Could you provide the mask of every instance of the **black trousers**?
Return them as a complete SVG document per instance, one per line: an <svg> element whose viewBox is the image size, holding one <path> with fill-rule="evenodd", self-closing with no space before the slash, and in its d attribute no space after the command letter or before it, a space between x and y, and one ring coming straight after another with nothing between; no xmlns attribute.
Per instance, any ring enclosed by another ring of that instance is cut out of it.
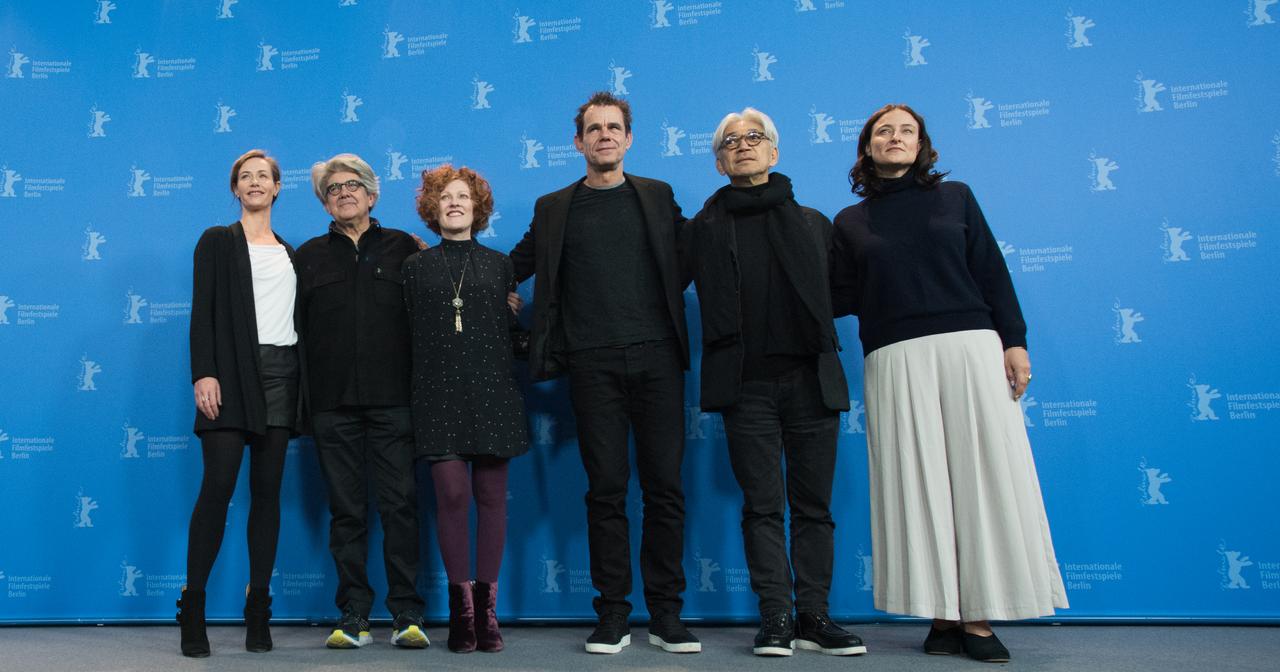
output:
<svg viewBox="0 0 1280 672"><path fill-rule="evenodd" d="M681 474L684 446L683 416L684 376L677 341L663 340L612 348L598 348L569 354L570 391L577 423L579 447L589 484L586 500L592 585L600 593L593 602L597 613L630 613L632 581L629 523L626 511L630 466L628 436L634 433L638 474L643 503L643 515L640 566L646 604L651 615L680 612L684 603L680 595L686 587L683 567L684 501Z"/></svg>
<svg viewBox="0 0 1280 672"><path fill-rule="evenodd" d="M794 608L800 612L826 614L832 573L835 524L829 512L836 458L839 413L824 407L815 368L803 366L777 379L744 381L738 402L723 413L732 468L743 493L742 524L745 552L753 591L757 594L761 615L791 611L794 570ZM784 527L784 509L790 504L790 565Z"/></svg>
<svg viewBox="0 0 1280 672"><path fill-rule="evenodd" d="M352 609L367 618L372 608L374 593L366 573L368 525L368 486L371 477L384 537L383 552L388 588L385 604L393 616L407 610L421 611L424 604L415 587L419 564L419 538L414 461L413 430L409 406L388 407L345 407L313 414L314 436L321 468L327 482L331 518L329 547L336 565L339 583L336 598L338 609Z"/></svg>

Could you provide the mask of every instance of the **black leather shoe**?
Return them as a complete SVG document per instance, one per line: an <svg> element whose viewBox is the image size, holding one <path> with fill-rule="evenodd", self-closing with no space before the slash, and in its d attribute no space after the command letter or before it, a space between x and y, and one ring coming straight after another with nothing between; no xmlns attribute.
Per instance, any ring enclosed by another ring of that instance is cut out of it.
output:
<svg viewBox="0 0 1280 672"><path fill-rule="evenodd" d="M923 651L932 655L955 655L964 653L963 626L959 623L950 628L940 630L936 625L932 627L923 643Z"/></svg>
<svg viewBox="0 0 1280 672"><path fill-rule="evenodd" d="M1001 663L1010 661L1010 655L1008 650L993 633L985 637L965 632L963 636L963 647L965 652L970 658L983 662Z"/></svg>
<svg viewBox="0 0 1280 672"><path fill-rule="evenodd" d="M795 622L789 612L780 612L763 616L761 620L761 626L754 640L753 653L758 656L791 656L795 647Z"/></svg>
<svg viewBox="0 0 1280 672"><path fill-rule="evenodd" d="M858 655L866 653L866 647L858 636L845 630L832 622L826 614L812 613L800 613L797 620L796 633L796 648L818 651L828 655Z"/></svg>

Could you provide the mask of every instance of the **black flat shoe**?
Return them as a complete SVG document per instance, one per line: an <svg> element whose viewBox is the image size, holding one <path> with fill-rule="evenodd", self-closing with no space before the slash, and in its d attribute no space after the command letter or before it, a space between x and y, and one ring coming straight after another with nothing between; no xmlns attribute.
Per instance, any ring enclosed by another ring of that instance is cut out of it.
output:
<svg viewBox="0 0 1280 672"><path fill-rule="evenodd" d="M950 628L940 629L936 626L932 626L923 644L923 649L925 653L933 655L957 655L965 652L962 625L958 624Z"/></svg>
<svg viewBox="0 0 1280 672"><path fill-rule="evenodd" d="M965 653L971 658L982 662L1001 663L1010 661L1010 655L1007 649L993 633L986 637L964 632L963 637L963 646Z"/></svg>

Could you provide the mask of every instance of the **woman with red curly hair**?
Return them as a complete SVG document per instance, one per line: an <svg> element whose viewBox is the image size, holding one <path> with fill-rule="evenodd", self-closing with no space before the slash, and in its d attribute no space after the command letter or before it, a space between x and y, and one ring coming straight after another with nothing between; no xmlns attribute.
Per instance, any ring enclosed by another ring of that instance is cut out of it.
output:
<svg viewBox="0 0 1280 672"><path fill-rule="evenodd" d="M411 401L418 457L430 460L437 501L437 536L449 583L449 649L455 652L498 651L504 648L495 613L497 582L506 534L506 496L509 459L528 451L528 436L522 396L512 375L512 331L520 328L506 300L516 286L512 261L505 255L474 242L473 234L487 228L494 202L488 183L470 168L445 166L423 172L416 208L430 230L442 237L439 245L409 256L403 264L405 299L411 323L412 361ZM470 510L473 499L477 508L476 571L471 575Z"/></svg>

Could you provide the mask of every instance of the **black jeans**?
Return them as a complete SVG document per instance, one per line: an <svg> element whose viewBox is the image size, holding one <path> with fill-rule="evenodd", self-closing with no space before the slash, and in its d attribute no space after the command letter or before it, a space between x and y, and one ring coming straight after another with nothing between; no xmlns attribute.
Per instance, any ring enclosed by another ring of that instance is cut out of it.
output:
<svg viewBox="0 0 1280 672"><path fill-rule="evenodd" d="M834 528L830 505L835 466L839 414L823 404L815 368L805 365L777 379L744 381L737 404L723 412L732 468L743 493L742 525L745 551L753 592L757 593L761 615L792 611L792 570L794 570L795 609L800 612L825 614L832 573ZM790 567L783 524L785 505L790 504Z"/></svg>
<svg viewBox="0 0 1280 672"><path fill-rule="evenodd" d="M646 604L651 615L681 612L685 578L683 569L684 503L681 475L684 446L683 416L684 376L677 341L663 340L612 348L598 348L569 354L570 391L577 423L579 448L590 486L586 498L592 586L601 594L593 601L597 613L630 613L631 605L627 599L632 587L631 557L626 506L630 468L628 437L634 431L637 466L644 507L643 514L640 566Z"/></svg>
<svg viewBox="0 0 1280 672"><path fill-rule="evenodd" d="M322 471L327 481L331 518L329 548L335 562L339 583L336 598L338 609L352 609L367 618L372 607L374 593L366 573L368 524L368 484L371 476L384 536L383 552L388 588L385 604L393 616L410 609L421 611L424 604L416 589L416 579L419 566L419 538L414 461L413 430L409 406L345 407L313 414L314 436Z"/></svg>

